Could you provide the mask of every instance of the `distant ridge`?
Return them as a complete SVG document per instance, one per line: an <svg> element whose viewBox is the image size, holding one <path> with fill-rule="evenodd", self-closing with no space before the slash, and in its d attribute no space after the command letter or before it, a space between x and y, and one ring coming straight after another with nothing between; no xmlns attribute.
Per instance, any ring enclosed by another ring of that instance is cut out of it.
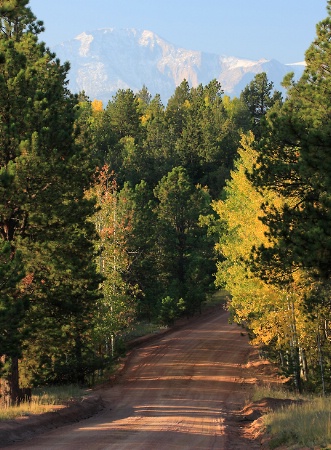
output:
<svg viewBox="0 0 331 450"><path fill-rule="evenodd" d="M280 84L286 73L293 71L298 78L302 73L304 68L304 63L295 63L291 65L286 65L274 60L265 60L253 61L234 57L184 49L168 42L151 31L145 30L108 28L82 33L73 39L56 46L52 49L61 60L70 62L71 68L69 75L69 88L76 93L84 90L91 100L96 98L101 100L106 104L118 90L130 88L135 92L140 90L145 85L153 96L159 93L164 105L173 94L176 87L185 79L194 87L201 83L205 85L215 78L219 81L225 93L231 96L239 96L244 87L252 80L257 73L266 72L269 80L274 82L275 88L281 90Z"/></svg>

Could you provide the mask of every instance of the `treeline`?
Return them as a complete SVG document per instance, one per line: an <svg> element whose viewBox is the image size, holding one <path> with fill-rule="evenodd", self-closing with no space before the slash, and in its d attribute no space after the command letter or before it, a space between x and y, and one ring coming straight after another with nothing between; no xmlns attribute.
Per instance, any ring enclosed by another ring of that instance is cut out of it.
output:
<svg viewBox="0 0 331 450"><path fill-rule="evenodd" d="M106 106L97 100L91 101L84 94L72 95L67 88L68 63L61 64L37 37L44 27L29 10L27 0L12 0L0 5L0 319L1 401L9 404L18 401L20 386L75 382L84 383L90 375L103 368L116 350L117 338L138 319L170 325L178 316L195 314L216 286L225 287L231 294L229 305L233 319L249 328L253 336L294 380L297 386L330 388L329 309L328 295L329 275L329 120L328 75L330 18L320 24L317 40L307 52L307 68L301 80L295 84L289 76L285 83L289 91L285 102L264 73L257 75L238 98L231 99L223 94L220 84L215 80L192 89L184 80L164 107L159 96L152 97L145 86L136 94L131 89L119 90Z"/></svg>

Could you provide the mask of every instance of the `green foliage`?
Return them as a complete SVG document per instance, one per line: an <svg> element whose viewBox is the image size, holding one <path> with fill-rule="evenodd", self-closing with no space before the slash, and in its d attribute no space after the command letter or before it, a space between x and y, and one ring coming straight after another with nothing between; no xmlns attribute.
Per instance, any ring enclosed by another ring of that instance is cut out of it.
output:
<svg viewBox="0 0 331 450"><path fill-rule="evenodd" d="M97 261L99 270L103 278L101 288L103 295L98 301L94 320L93 341L100 355L110 355L111 348L110 343L113 338L128 327L135 317L135 306L136 286L128 282L128 273L130 269L131 259L128 243L128 238L132 228L131 224L133 212L125 194L125 190L119 192L116 181L108 166L104 166L99 172L93 188L89 191L89 196L96 196L96 211L92 219L99 236Z"/></svg>
<svg viewBox="0 0 331 450"><path fill-rule="evenodd" d="M273 83L268 81L266 72L264 72L256 75L246 88L241 92L240 98L246 105L251 116L252 130L257 140L260 138L263 130L263 120L269 109L273 107L276 104L282 102L282 96L280 92L274 89Z"/></svg>
<svg viewBox="0 0 331 450"><path fill-rule="evenodd" d="M221 85L215 80L213 80L206 86L199 85L198 87L189 89L188 83L184 81L177 88L174 95L169 101L165 112L165 116L173 142L174 165L185 168L194 184L208 185L212 196L218 196L229 174L240 138L240 132L235 125L237 117L230 109L223 106Z"/></svg>
<svg viewBox="0 0 331 450"><path fill-rule="evenodd" d="M254 179L255 185L266 185L278 189L286 198L286 203L279 209L273 209L268 212L265 222L270 229L270 235L278 238L278 244L268 257L269 261L277 253L283 261L293 262L315 272L323 278L329 278L331 241L327 230L330 219L330 153L329 149L330 109L329 94L331 86L331 80L328 70L331 52L329 40L331 27L331 20L330 16L318 25L316 39L306 53L306 69L301 79L293 86L289 88L288 97L282 108L274 111L269 117L266 137L261 143L260 155Z"/></svg>
<svg viewBox="0 0 331 450"><path fill-rule="evenodd" d="M20 344L21 340L19 329L22 324L26 307L26 296L28 292L29 284L29 279L27 278L23 281L24 276L23 265L21 260L21 256L17 251L13 256L11 247L9 242L0 241L2 246L0 253L0 287L1 291L0 304L0 347L2 355L7 355L8 358L21 357L21 348ZM0 367L0 372L2 375L10 373L10 367L9 360L4 360Z"/></svg>
<svg viewBox="0 0 331 450"><path fill-rule="evenodd" d="M209 211L210 197L206 189L193 185L186 171L181 167L175 167L167 176L163 177L154 191L155 195L159 202L155 210L158 220L157 224L158 246L161 251L157 262L164 289L171 297L184 299L187 313L191 314L200 308L200 304L205 300L206 292L211 283L210 260L211 244L208 240L204 229L199 226L199 215Z"/></svg>
<svg viewBox="0 0 331 450"><path fill-rule="evenodd" d="M264 345L296 383L324 391L330 388L326 374L330 369L330 265L331 243L329 229L331 205L330 113L330 16L318 25L316 39L306 54L307 68L299 82L295 84L290 74L283 80L289 94L284 103L265 73L257 75L238 98L225 97L217 80L193 88L184 80L164 107L158 95L152 98L145 85L136 95L131 89L120 89L104 109L101 101L90 102L84 93L74 97L67 88L68 64L62 65L37 37L44 27L33 15L26 0L8 0L0 4L0 325L0 351L3 373L13 392L18 389L18 358L25 384L82 382L108 360L114 337L127 333L136 317L169 325L182 314L190 315L198 311L213 287L215 270L217 287L227 288L232 319L248 326L257 343Z"/></svg>
<svg viewBox="0 0 331 450"><path fill-rule="evenodd" d="M44 367L36 376L31 370L31 380L55 380L72 377L81 382L88 371L87 363L83 362L84 355L89 352L89 318L93 312L95 300L101 295L97 292L99 282L93 258L95 233L92 225L85 220L93 212L93 201L85 199L85 189L90 184L93 168L84 148L75 144L74 124L77 100L67 89L66 75L69 68L68 64L62 65L37 37L42 28L26 5L27 1L2 2L0 17L3 26L0 35L0 143L0 225L1 249L10 249L11 282L7 286L0 321L14 313L9 322L12 337L0 350L1 357L9 369L4 383L5 395L15 402L18 386L18 359L22 354L34 368ZM23 278L19 286L14 274L15 270Z"/></svg>
<svg viewBox="0 0 331 450"><path fill-rule="evenodd" d="M111 129L116 133L118 140L129 136L139 140L141 129L141 124L139 110L139 104L137 96L129 89L125 90L118 90L112 101L108 103L106 110L109 117Z"/></svg>
<svg viewBox="0 0 331 450"><path fill-rule="evenodd" d="M156 222L157 220L154 212L155 204L155 199L145 180L138 183L133 189L126 183L121 191L121 195L126 199L126 205L133 213L131 217L131 229L127 237L127 247L128 251L131 256L129 269L126 273L125 282L136 287L135 293L136 297L136 304L138 317L151 320L157 316L157 301L159 296L163 294L156 262L158 251L158 240Z"/></svg>
<svg viewBox="0 0 331 450"><path fill-rule="evenodd" d="M161 324L168 325L173 325L175 319L179 317L183 300L181 299L177 301L169 296L167 296L161 300L160 305L158 309L159 311L159 317L158 319Z"/></svg>

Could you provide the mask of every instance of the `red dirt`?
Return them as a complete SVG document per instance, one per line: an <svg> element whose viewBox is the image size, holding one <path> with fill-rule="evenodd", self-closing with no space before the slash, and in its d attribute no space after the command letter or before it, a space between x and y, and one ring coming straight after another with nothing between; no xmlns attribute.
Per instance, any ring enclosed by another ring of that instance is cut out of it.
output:
<svg viewBox="0 0 331 450"><path fill-rule="evenodd" d="M35 430L20 432L19 420L11 421L10 434L5 422L0 425L0 446L12 450L56 450L104 450L109 449L116 450L209 449L228 450L261 449L262 436L259 418L273 404L268 398L256 404L247 406L247 400L255 384L279 382L275 369L267 362L259 359L257 350L248 344L248 338L240 327L228 324L228 314L219 309L190 321L131 350L121 374L112 387L108 386L96 391L100 399L96 396L89 401L97 408L103 406L102 410L89 418L69 425L53 424L60 427L50 431L44 430L52 425L50 417ZM44 432L31 438L32 431ZM82 418L74 415L68 421ZM14 442L6 447L3 443Z"/></svg>

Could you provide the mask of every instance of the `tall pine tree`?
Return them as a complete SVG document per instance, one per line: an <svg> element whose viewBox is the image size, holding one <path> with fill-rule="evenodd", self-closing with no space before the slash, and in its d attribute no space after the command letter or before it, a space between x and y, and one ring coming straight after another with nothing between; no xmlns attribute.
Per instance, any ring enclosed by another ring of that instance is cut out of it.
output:
<svg viewBox="0 0 331 450"><path fill-rule="evenodd" d="M18 360L22 357L23 345L30 361L35 361L34 368L47 366L45 377L36 372L31 378L55 380L73 378L82 382L86 371L84 355L88 339L89 318L94 306L99 280L94 267L93 248L94 228L85 220L93 211L93 202L84 198L84 191L89 183L90 168L87 151L75 145L74 126L77 99L70 94L66 87L69 64L62 65L37 37L43 29L42 22L38 22L28 6L28 0L8 0L0 3L0 234L4 250L10 249L10 256L6 263L6 271L15 273L19 257L22 263L23 279L29 280L29 303L22 302L22 308L15 303L19 292L19 275L16 284L13 277L7 288L5 306L0 313L4 317L12 310L19 309L16 315L11 316L11 334L2 329L0 354L2 363L2 399L8 403L17 403L19 385ZM45 365L38 363L47 359Z"/></svg>
<svg viewBox="0 0 331 450"><path fill-rule="evenodd" d="M331 2L327 1L329 16L317 26L317 37L306 53L306 68L302 77L296 84L289 77L284 82L289 88L288 97L282 108L276 108L270 115L266 132L260 146L260 153L253 177L256 185L267 186L278 190L286 199L286 203L281 209L269 211L265 220L273 237L277 238L278 244L273 253L278 253L283 260L287 259L315 272L324 279L329 279L331 272L331 237L329 224L331 219L331 158L330 145L331 123L331 107L330 103L331 85L330 69L331 65Z"/></svg>

